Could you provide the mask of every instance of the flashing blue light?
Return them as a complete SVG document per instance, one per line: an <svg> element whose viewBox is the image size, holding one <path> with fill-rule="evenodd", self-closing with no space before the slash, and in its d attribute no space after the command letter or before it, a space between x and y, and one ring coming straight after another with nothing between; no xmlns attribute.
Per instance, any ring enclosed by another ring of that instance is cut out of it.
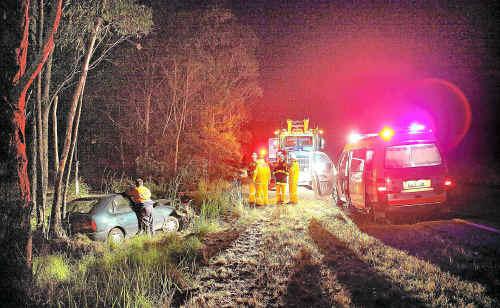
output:
<svg viewBox="0 0 500 308"><path fill-rule="evenodd" d="M414 134L422 132L426 128L425 125L415 122L413 122L409 127L409 132L410 134Z"/></svg>

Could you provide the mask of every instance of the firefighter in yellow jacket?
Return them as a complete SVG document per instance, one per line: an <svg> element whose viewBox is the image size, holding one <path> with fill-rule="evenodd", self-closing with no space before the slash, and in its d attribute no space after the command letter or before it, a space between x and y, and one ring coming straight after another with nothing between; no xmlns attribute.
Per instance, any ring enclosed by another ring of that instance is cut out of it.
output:
<svg viewBox="0 0 500 308"><path fill-rule="evenodd" d="M252 160L248 166L247 172L248 178L249 190L249 194L248 203L253 206L256 202L256 186L253 177L254 174L256 169L258 156L256 152L252 153Z"/></svg>
<svg viewBox="0 0 500 308"><path fill-rule="evenodd" d="M259 159L256 162L256 166L255 171L253 175L253 180L256 186L256 205L269 205L268 192L268 187L271 176L269 165L267 163L264 158L266 153L261 150Z"/></svg>
<svg viewBox="0 0 500 308"><path fill-rule="evenodd" d="M285 201L285 196L287 183L288 173L288 166L285 160L283 153L279 152L277 157L277 161L273 167L273 173L275 177L276 181L276 199L277 197L276 204L283 204Z"/></svg>
<svg viewBox="0 0 500 308"><path fill-rule="evenodd" d="M290 161L289 170L289 189L290 201L289 203L293 204L297 204L298 202L298 190L299 170L299 166L295 153L290 153L289 156Z"/></svg>

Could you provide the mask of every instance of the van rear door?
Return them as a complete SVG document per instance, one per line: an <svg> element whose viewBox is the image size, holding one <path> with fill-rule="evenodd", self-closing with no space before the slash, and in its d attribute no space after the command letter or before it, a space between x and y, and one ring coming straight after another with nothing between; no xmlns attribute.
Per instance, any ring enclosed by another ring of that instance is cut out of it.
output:
<svg viewBox="0 0 500 308"><path fill-rule="evenodd" d="M365 209L365 181L364 176L365 164L366 150L362 149L357 150L352 151L350 166L349 171L349 192L351 204L355 207L359 209Z"/></svg>
<svg viewBox="0 0 500 308"><path fill-rule="evenodd" d="M419 143L417 144L409 144L390 146L385 148L385 165L384 172L387 189L387 201L389 205L399 206L440 203L446 201L446 194L444 190L444 179L446 175L446 169L437 146L433 143Z"/></svg>

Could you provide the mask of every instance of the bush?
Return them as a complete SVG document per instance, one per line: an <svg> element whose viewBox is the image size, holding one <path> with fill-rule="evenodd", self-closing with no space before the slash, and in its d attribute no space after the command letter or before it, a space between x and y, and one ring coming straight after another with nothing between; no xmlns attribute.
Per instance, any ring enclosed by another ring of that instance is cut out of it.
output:
<svg viewBox="0 0 500 308"><path fill-rule="evenodd" d="M109 247L100 258L93 255L87 255L79 260L73 260L73 264L66 258L61 255L53 255L35 259L34 272L39 289L36 297L40 305L57 306L125 306L150 307L164 305L168 305L168 301L172 299L177 290L189 287L188 273L185 266L195 263L202 243L195 236L186 240L175 234L163 234L151 239L146 236L136 237L116 247Z"/></svg>
<svg viewBox="0 0 500 308"><path fill-rule="evenodd" d="M78 197L88 196L89 195L91 190L90 186L86 183L85 179L81 177L79 177L79 194L77 197L76 192L76 184L74 180L70 181L70 184L68 188L69 188L67 192L68 198L69 201Z"/></svg>
<svg viewBox="0 0 500 308"><path fill-rule="evenodd" d="M47 255L49 256L37 257L33 258L33 269L35 280L39 286L43 286L49 284L58 283L66 281L70 278L71 271L68 259L62 255Z"/></svg>

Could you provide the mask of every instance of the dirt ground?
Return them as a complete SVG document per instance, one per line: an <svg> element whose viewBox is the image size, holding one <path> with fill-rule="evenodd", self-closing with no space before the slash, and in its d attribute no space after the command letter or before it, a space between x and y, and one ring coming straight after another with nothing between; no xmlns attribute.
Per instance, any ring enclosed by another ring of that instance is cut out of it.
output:
<svg viewBox="0 0 500 308"><path fill-rule="evenodd" d="M481 229L450 217L446 219L428 220L398 224L375 224L365 217L355 214L347 215L329 200L316 200L313 193L305 189L300 189L301 202L295 206L270 206L258 209L259 216L254 222L242 229L233 229L210 236L206 245L215 247L206 249L207 264L199 272L194 283L196 287L188 291L183 306L190 307L208 306L215 307L410 307L428 306L441 307L471 306L492 307L500 305L500 234Z"/></svg>

